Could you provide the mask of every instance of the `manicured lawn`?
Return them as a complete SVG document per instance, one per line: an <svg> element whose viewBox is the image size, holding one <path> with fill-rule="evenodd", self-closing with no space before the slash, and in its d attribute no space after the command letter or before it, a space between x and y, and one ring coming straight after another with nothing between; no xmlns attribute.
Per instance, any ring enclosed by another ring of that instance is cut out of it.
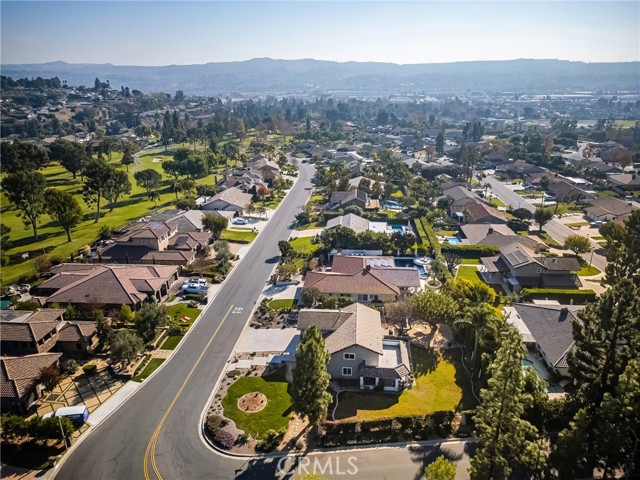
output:
<svg viewBox="0 0 640 480"><path fill-rule="evenodd" d="M292 405L292 399L287 391L288 385L284 376L284 372L278 372L265 377L242 377L230 386L222 403L224 410L224 415L235 422L237 427L243 430L255 438L261 437L270 429L278 430L287 427ZM253 392L259 392L265 395L268 400L266 407L261 411L250 413L241 411L237 405L238 399L244 395Z"/></svg>
<svg viewBox="0 0 640 480"><path fill-rule="evenodd" d="M436 230L434 233L438 236L448 236L446 237L454 236L458 234L458 231L456 230Z"/></svg>
<svg viewBox="0 0 640 480"><path fill-rule="evenodd" d="M160 349L165 350L174 350L180 341L183 337L183 335L172 335L174 336L169 336L163 343L160 348Z"/></svg>
<svg viewBox="0 0 640 480"><path fill-rule="evenodd" d="M226 240L231 242L250 243L254 240L258 233L248 230L232 230L226 229L222 232L221 239Z"/></svg>
<svg viewBox="0 0 640 480"><path fill-rule="evenodd" d="M606 197L617 197L618 195L615 191L611 190L604 190L600 191L597 191L595 192L597 197L599 198Z"/></svg>
<svg viewBox="0 0 640 480"><path fill-rule="evenodd" d="M586 277L598 275L598 274L602 272L597 268L594 266L589 267L588 263L581 266L583 267L577 272L578 276L582 276Z"/></svg>
<svg viewBox="0 0 640 480"><path fill-rule="evenodd" d="M583 226L588 226L589 224L590 223L585 221L583 222L577 222L566 224L567 227L572 228L576 228L576 229Z"/></svg>
<svg viewBox="0 0 640 480"><path fill-rule="evenodd" d="M170 190L170 180L162 171L162 163L153 160L157 158L163 160L172 158L172 152L167 155L161 150L142 153L129 168L129 178L133 187L130 195L120 199L116 204L112 212L108 211L110 207L104 199L101 206L101 218L98 224L94 223L96 209L94 205L87 205L82 196L82 181L79 175L74 180L71 174L58 164L53 164L40 171L46 176L47 187L54 187L73 194L79 202L84 212L84 218L72 232L72 242L68 243L62 229L47 214L41 217L39 223L39 240L34 242L31 229L25 230L14 206L8 202L6 196L1 195L1 207L2 223L12 228L10 235L13 246L4 252L12 259L11 264L2 268L2 284L7 285L14 282L24 275L30 276L34 274L33 259L44 252L51 257L69 261L70 254L75 254L83 246L96 240L98 229L104 225L114 228L138 219L155 211L173 207L176 201L175 196ZM145 191L137 185L133 176L136 171L152 168L164 175L157 205L147 198ZM123 154L115 152L112 156L112 163L119 170L126 170L120 163ZM197 180L197 184L213 184L213 175ZM20 254L30 252L30 257L25 260L21 259Z"/></svg>
<svg viewBox="0 0 640 480"><path fill-rule="evenodd" d="M150 360L142 371L132 379L137 382L141 382L151 375L166 359L160 358L154 358Z"/></svg>
<svg viewBox="0 0 640 480"><path fill-rule="evenodd" d="M318 222L312 222L308 224L300 226L301 227L296 228L296 230L305 230L323 228L326 226L326 222L322 221Z"/></svg>
<svg viewBox="0 0 640 480"><path fill-rule="evenodd" d="M293 299L275 299L270 302L269 305L272 309L279 310L285 310L293 308L293 307L295 300Z"/></svg>
<svg viewBox="0 0 640 480"><path fill-rule="evenodd" d="M335 416L335 420L374 420L402 416L425 415L438 411L448 410L453 411L466 408L471 406L470 386L467 374L453 357L447 359L434 350L412 346L411 350L416 380L415 386L398 394L372 392L347 392L340 394L338 407Z"/></svg>
<svg viewBox="0 0 640 480"><path fill-rule="evenodd" d="M312 243L313 237L300 237L290 240L290 243L294 249L296 253L303 255L310 255L314 253L317 249L319 245Z"/></svg>
<svg viewBox="0 0 640 480"><path fill-rule="evenodd" d="M197 308L190 308L183 304L178 304L167 307L169 315L173 317L175 321L181 325L191 325L198 317L202 311ZM186 316L190 318L189 322L180 322L180 318L184 317Z"/></svg>
<svg viewBox="0 0 640 480"><path fill-rule="evenodd" d="M398 198L402 198L403 196L403 194L401 190L399 189L390 195L392 196L390 197Z"/></svg>
<svg viewBox="0 0 640 480"><path fill-rule="evenodd" d="M481 264L481 262L479 258L462 258L461 261L461 265L477 265Z"/></svg>
<svg viewBox="0 0 640 480"><path fill-rule="evenodd" d="M458 272L456 278L460 278L473 283L485 284L494 291L495 295L498 296L502 292L502 288L499 286L489 285L484 282L478 270L475 266L462 266L462 265L458 268ZM477 263L480 263L479 259Z"/></svg>
<svg viewBox="0 0 640 480"><path fill-rule="evenodd" d="M498 207L506 207L506 204L496 197L492 197L490 202L493 206Z"/></svg>

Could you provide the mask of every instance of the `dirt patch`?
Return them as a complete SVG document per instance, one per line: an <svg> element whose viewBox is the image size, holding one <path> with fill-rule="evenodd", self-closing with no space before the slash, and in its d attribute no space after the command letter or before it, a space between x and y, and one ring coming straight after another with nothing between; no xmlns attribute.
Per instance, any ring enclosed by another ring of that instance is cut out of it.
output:
<svg viewBox="0 0 640 480"><path fill-rule="evenodd" d="M259 392L251 392L244 395L238 399L237 404L238 408L242 411L248 413L254 413L263 410L266 406L268 402L267 397L263 394Z"/></svg>

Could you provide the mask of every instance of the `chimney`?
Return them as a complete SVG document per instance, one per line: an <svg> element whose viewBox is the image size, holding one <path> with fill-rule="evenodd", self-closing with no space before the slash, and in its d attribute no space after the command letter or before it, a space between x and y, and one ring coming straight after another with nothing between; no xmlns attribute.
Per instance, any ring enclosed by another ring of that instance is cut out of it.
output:
<svg viewBox="0 0 640 480"><path fill-rule="evenodd" d="M488 232L488 234L490 234L494 233L494 229L491 227L489 227Z"/></svg>
<svg viewBox="0 0 640 480"><path fill-rule="evenodd" d="M567 307L563 307L560 311L559 321L562 322L566 320L568 315L569 311Z"/></svg>

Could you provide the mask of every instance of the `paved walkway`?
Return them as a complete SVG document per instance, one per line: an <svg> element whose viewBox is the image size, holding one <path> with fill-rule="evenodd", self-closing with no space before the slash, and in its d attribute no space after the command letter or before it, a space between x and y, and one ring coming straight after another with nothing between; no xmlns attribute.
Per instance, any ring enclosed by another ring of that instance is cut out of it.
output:
<svg viewBox="0 0 640 480"><path fill-rule="evenodd" d="M133 381L129 381L115 394L105 402L90 415L89 422L93 428L102 422L106 418L134 393L143 385Z"/></svg>
<svg viewBox="0 0 640 480"><path fill-rule="evenodd" d="M295 230L292 234L292 238L309 237L313 237L320 234L324 229L322 228L315 228L317 229Z"/></svg>

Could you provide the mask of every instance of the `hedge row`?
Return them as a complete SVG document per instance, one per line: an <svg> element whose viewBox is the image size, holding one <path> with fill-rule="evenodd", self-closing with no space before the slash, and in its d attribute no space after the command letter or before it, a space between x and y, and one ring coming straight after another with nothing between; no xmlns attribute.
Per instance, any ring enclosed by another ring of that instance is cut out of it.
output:
<svg viewBox="0 0 640 480"><path fill-rule="evenodd" d="M419 220L423 226L428 242L432 248L436 256L441 256L441 246L430 223L424 218L420 218Z"/></svg>
<svg viewBox="0 0 640 480"><path fill-rule="evenodd" d="M445 252L453 253L463 258L479 258L499 255L499 248L494 246L474 245L451 245L442 247L442 251Z"/></svg>
<svg viewBox="0 0 640 480"><path fill-rule="evenodd" d="M551 299L560 301L560 303L569 303L572 299L574 303L582 304L596 300L597 294L592 290L560 289L527 288L526 288L521 291L521 297L523 300L542 299Z"/></svg>
<svg viewBox="0 0 640 480"><path fill-rule="evenodd" d="M421 219L417 219L412 221L417 240L418 245L423 245L428 242L427 235L422 224Z"/></svg>
<svg viewBox="0 0 640 480"><path fill-rule="evenodd" d="M450 411L438 411L429 415L401 417L394 419L389 419L373 421L328 423L324 427L325 432L321 439L323 447L335 447L345 445L362 445L376 443L384 443L410 439L415 440L421 440L435 436L445 438L451 435L454 413ZM356 427L359 423L361 432L356 433Z"/></svg>

